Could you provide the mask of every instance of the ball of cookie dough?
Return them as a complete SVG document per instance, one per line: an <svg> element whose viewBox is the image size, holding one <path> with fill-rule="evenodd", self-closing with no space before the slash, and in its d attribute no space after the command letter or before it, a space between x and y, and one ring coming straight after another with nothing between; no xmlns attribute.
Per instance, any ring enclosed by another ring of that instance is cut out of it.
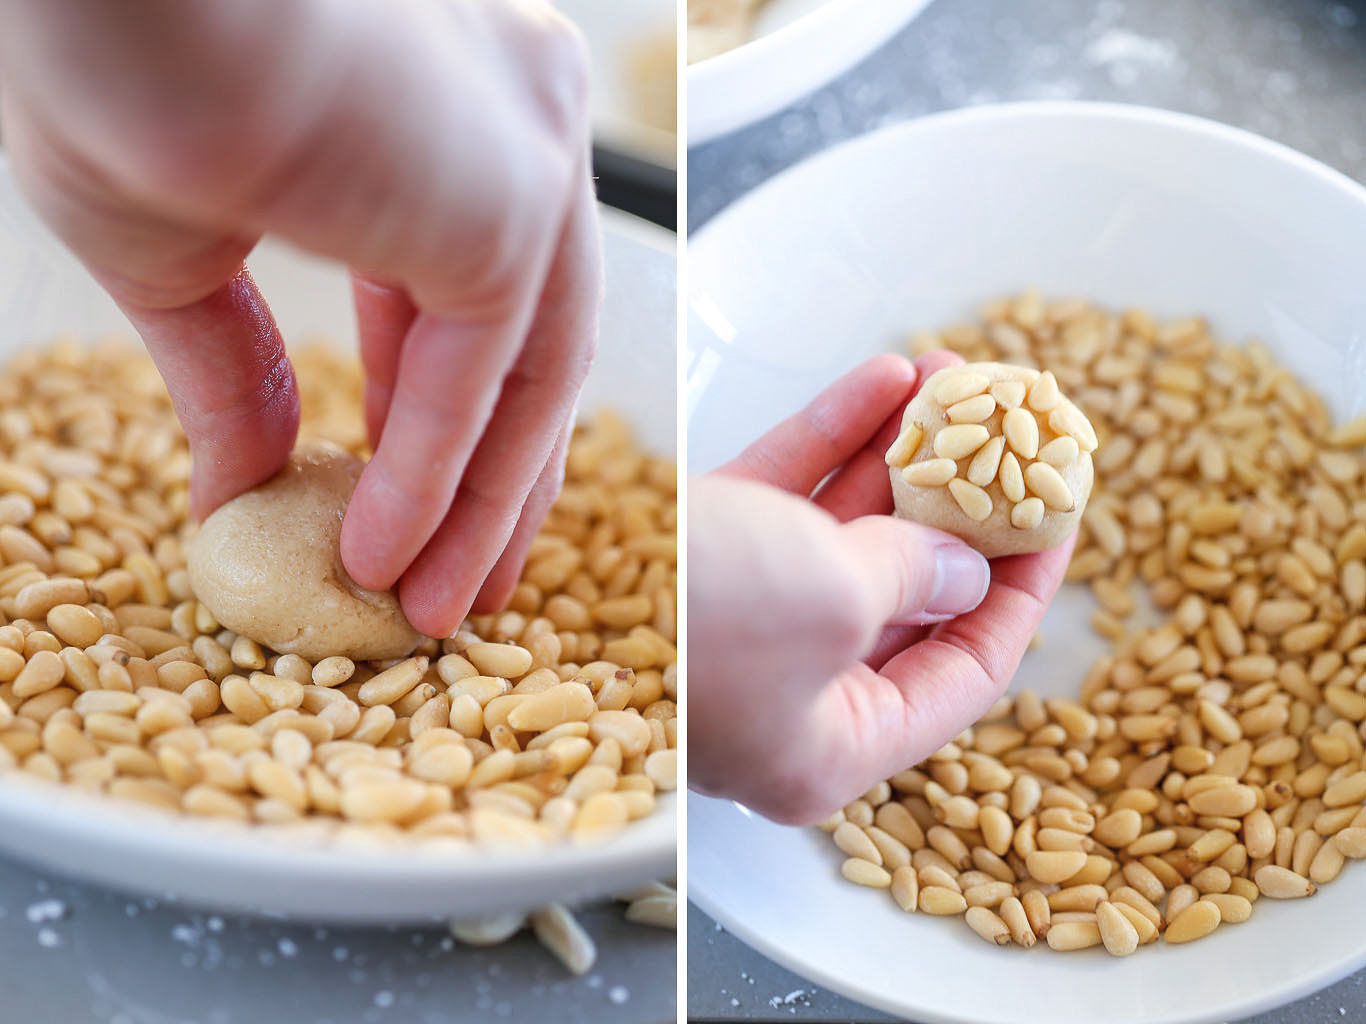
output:
<svg viewBox="0 0 1366 1024"><path fill-rule="evenodd" d="M409 654L422 637L405 619L394 593L365 590L353 581L342 566L339 543L344 511L363 467L362 460L331 444L312 442L299 445L282 471L265 483L227 502L207 518L187 548L187 568L194 593L222 626L274 650L316 660L336 654L359 660L396 658Z"/></svg>
<svg viewBox="0 0 1366 1024"><path fill-rule="evenodd" d="M1058 546L1078 528L1095 478L1091 455L1098 443L1093 427L1078 407L1060 393L1054 374L1001 363L982 362L941 369L929 377L903 413L901 433L886 454L897 515L959 536L987 557L1036 552Z"/></svg>

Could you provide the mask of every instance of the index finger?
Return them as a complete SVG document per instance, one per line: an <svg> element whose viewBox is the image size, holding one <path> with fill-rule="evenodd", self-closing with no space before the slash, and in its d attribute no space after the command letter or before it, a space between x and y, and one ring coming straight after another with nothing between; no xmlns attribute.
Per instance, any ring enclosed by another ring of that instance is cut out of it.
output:
<svg viewBox="0 0 1366 1024"><path fill-rule="evenodd" d="M770 430L731 461L714 472L766 484L807 497L822 480L860 450L898 406L907 401L917 378L916 368L904 357L888 354L868 360L821 392L802 410Z"/></svg>
<svg viewBox="0 0 1366 1024"><path fill-rule="evenodd" d="M820 488L814 497L815 502L842 522L866 515L891 513L893 505L885 453L900 434L903 408L896 407L870 441L834 473ZM938 350L915 359L916 380L907 399L914 397L928 378L940 369L963 363L962 356L946 350Z"/></svg>

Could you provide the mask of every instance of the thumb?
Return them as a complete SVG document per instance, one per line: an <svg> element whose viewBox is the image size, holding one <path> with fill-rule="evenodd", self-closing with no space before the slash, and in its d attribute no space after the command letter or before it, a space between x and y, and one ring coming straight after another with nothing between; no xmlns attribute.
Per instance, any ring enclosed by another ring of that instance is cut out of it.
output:
<svg viewBox="0 0 1366 1024"><path fill-rule="evenodd" d="M887 625L920 625L944 621L975 609L985 598L990 581L990 568L986 558L954 535L889 516L865 516L842 525L840 529L864 577L865 589L876 603L873 611Z"/></svg>
<svg viewBox="0 0 1366 1024"><path fill-rule="evenodd" d="M177 308L153 308L122 300L118 303L138 331L163 378L189 443L192 460L191 503L194 514L201 519L227 500L269 478L285 463L293 446L300 418L300 401L295 377L277 325L245 267L207 296Z"/></svg>

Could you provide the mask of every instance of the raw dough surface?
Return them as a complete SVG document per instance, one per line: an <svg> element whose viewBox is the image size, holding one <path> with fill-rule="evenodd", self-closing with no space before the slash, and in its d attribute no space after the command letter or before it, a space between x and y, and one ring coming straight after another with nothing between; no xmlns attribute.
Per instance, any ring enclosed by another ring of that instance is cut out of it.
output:
<svg viewBox="0 0 1366 1024"><path fill-rule="evenodd" d="M982 489L991 500L990 516L978 521L968 515L947 486L916 486L903 477L904 466L889 465L896 515L960 536L988 558L1046 550L1060 545L1079 527L1095 476L1090 453L1083 448L1072 462L1055 467L1074 498L1070 509L1045 508L1039 525L1024 529L1012 524L1011 514L1015 503L1003 491L999 471ZM923 429L923 437L910 460L909 467L937 458L934 448L935 436L949 425L947 405L934 396L946 382L975 374L988 380L987 395L999 383L1017 381L1023 384L1026 394L1041 375L1038 370L1001 363L982 362L946 368L931 375L905 409L902 421L902 438L914 424ZM1048 411L1031 411L1037 427L1039 448L1062 435L1048 426ZM1006 409L997 403L989 416L979 422L993 439L1002 435ZM978 450L955 460L957 479L964 479ZM1058 406L1069 406L1085 420L1079 409L1064 396L1059 395ZM1033 460L1015 455L1022 473ZM1026 486L1025 497L1037 497L1035 489ZM1007 442L1001 455L1013 451ZM1028 397L1020 406L1029 410Z"/></svg>
<svg viewBox="0 0 1366 1024"><path fill-rule="evenodd" d="M340 448L321 442L300 443L283 470L270 480L226 503L208 517L189 544L187 565L194 593L221 625L281 653L292 653L313 661L336 654L359 660L396 658L409 654L422 637L405 619L394 593L367 591L350 579L341 563L339 545L344 511L363 467L361 460Z"/></svg>

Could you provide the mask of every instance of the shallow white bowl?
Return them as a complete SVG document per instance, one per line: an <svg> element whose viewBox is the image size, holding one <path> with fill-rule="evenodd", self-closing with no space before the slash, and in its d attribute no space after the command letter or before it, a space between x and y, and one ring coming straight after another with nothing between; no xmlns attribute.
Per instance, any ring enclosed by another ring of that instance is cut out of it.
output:
<svg viewBox="0 0 1366 1024"><path fill-rule="evenodd" d="M687 140L689 147L711 140L774 113L835 78L878 47L929 4L929 0L768 0L755 20L753 39L737 48L689 66L685 75L687 94Z"/></svg>
<svg viewBox="0 0 1366 1024"><path fill-rule="evenodd" d="M914 121L843 145L787 171L725 211L690 242L688 371L689 469L708 470L799 406L846 369L881 351L903 351L910 331L972 319L983 300L1033 286L1052 296L1084 296L1110 306L1144 306L1164 317L1200 312L1230 341L1257 336L1328 399L1339 417L1366 412L1366 190L1333 171L1267 140L1209 122L1140 108L1085 104L1023 104L965 110ZM855 888L838 875L840 856L823 833L777 827L729 803L689 796L689 891L706 911L765 954L837 992L917 1021L983 1024L1148 1024L1236 1019L1311 992L1366 964L1360 908L1366 901L1366 868L1353 865L1313 899L1295 902L1260 901L1252 920L1180 949L1160 944L1121 961L1096 951L1068 954L988 947L961 923L903 914L885 893ZM1075 695L1085 668L1104 650L1085 623L1091 604L1083 589L1068 587L1044 620L1044 647L1027 655L1016 683L1049 695Z"/></svg>
<svg viewBox="0 0 1366 1024"><path fill-rule="evenodd" d="M655 813L604 844L532 852L494 851L446 852L370 847L313 846L170 816L9 775L0 777L0 850L47 869L119 889L184 900L197 905L329 921L388 923L473 914L604 895L675 872L677 800L667 796ZM675 452L675 251L673 234L605 209L607 288L599 353L580 404L585 413L607 405L625 414L649 449L665 453ZM0 359L57 337L134 336L130 325L69 254L59 247L19 198L6 165L0 158ZM323 336L354 348L355 329L348 284L342 268L267 243L248 261L288 340Z"/></svg>

